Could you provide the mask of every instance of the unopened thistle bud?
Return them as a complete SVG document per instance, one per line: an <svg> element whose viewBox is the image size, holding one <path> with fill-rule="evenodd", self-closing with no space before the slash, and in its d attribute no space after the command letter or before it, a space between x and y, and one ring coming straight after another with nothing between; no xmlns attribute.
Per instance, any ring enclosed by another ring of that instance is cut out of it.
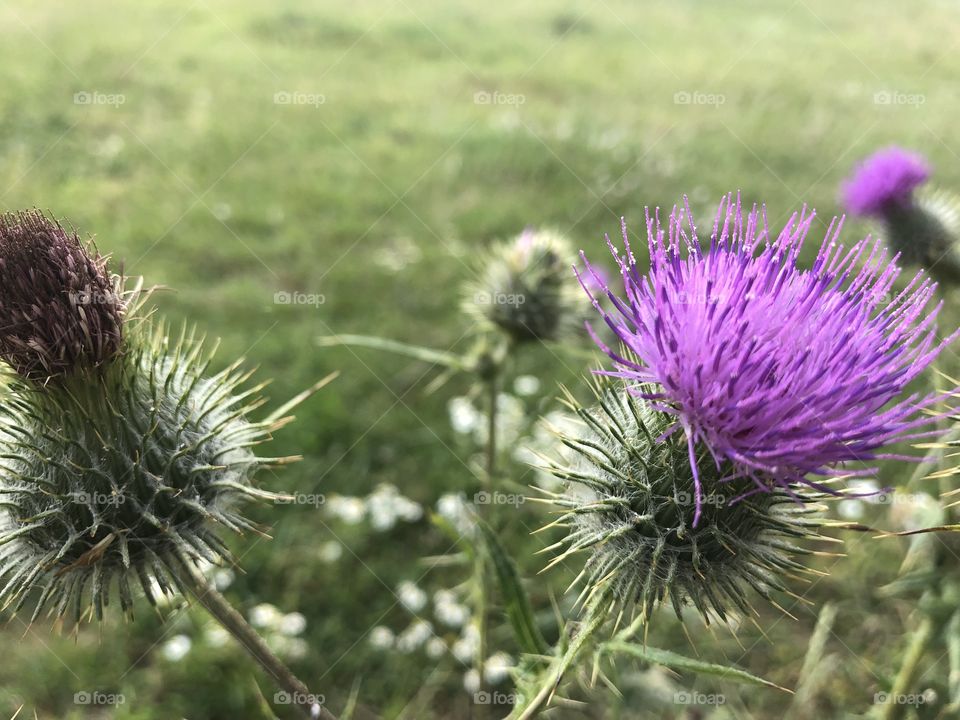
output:
<svg viewBox="0 0 960 720"><path fill-rule="evenodd" d="M875 153L864 160L842 187L844 205L851 214L875 218L881 223L880 234L900 256L902 263L924 267L942 282L960 283L960 199L948 192L924 186L930 175L929 163L921 156L897 147L889 147Z"/></svg>
<svg viewBox="0 0 960 720"><path fill-rule="evenodd" d="M528 229L515 239L493 247L483 259L478 280L469 284L464 308L486 325L496 327L514 342L554 341L582 327L588 308L576 283L571 281L569 268L575 257L574 251L563 237L553 232Z"/></svg>
<svg viewBox="0 0 960 720"><path fill-rule="evenodd" d="M83 244L78 236L38 211L0 215L0 357L23 376L42 381L84 368L98 367L115 357L122 343L122 320L124 305L118 286L118 279L107 272L105 259Z"/></svg>
<svg viewBox="0 0 960 720"><path fill-rule="evenodd" d="M19 609L32 594L36 601L33 619L45 608L53 615L99 616L115 592L125 613L132 609L134 586L140 585L152 603L155 586L166 592L181 588L182 569L200 559L216 562L230 556L217 531L256 531L256 526L240 512L240 500L276 497L251 485L254 472L271 460L254 455L252 448L266 439L275 421L251 422L247 414L261 404L257 387L242 389L249 375L239 370L239 361L221 372L208 374L211 358L191 332L169 338L167 326L141 317L123 327L120 279L108 275L103 258L89 254L77 240L37 213L5 218L0 236L4 325L0 330L2 356L15 370L7 373L0 413L0 604ZM74 303L70 293L102 293L103 303ZM97 372L75 371L96 366Z"/></svg>
<svg viewBox="0 0 960 720"><path fill-rule="evenodd" d="M597 404L589 409L567 400L584 424L577 433L556 431L559 440L573 451L547 469L567 484L562 492L549 493L561 516L554 524L566 527L565 549L550 564L561 563L580 551L589 554L583 571L585 604L602 612L618 606L649 617L657 606L668 601L682 620L683 607L693 605L708 623L712 614L724 621L730 613L749 614L751 590L772 601L771 590L786 590L782 576L803 573L807 568L796 557L811 553L795 541L818 536L819 521L809 493L776 490L766 493L751 492L753 481L735 478L729 462L717 466L706 447L698 444L695 457L700 466L699 489L695 482L686 440L681 433L669 433L674 418L652 408L648 402L609 382L597 389ZM695 523L697 491L701 492L700 515Z"/></svg>

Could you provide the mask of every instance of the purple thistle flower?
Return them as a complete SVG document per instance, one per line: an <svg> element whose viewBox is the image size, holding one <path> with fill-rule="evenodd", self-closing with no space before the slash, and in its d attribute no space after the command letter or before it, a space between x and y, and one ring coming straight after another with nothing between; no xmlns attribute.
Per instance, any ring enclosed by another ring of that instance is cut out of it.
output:
<svg viewBox="0 0 960 720"><path fill-rule="evenodd" d="M631 391L677 419L667 433L685 430L698 498L694 523L699 519L701 491L695 446L702 442L718 465L730 460L737 475L752 479L756 487L747 495L780 486L788 491L796 482L837 494L805 476L873 475L876 469L840 470L840 463L893 457L877 452L889 443L930 435L936 416L925 412L940 396L897 398L953 338L937 341L935 319L940 307L926 309L937 286L919 272L900 293L892 289L900 271L878 240L864 239L845 249L838 241L843 220L832 221L811 270L795 266L815 214L806 210L792 216L778 237L771 240L764 215L755 208L744 218L739 197L728 196L720 203L707 252L702 248L687 204L671 213L668 230L661 227L659 212L646 213L650 270L642 276L623 224L625 257L606 239L620 267L626 298L604 289L614 309L607 313L583 282L596 308L628 351L619 353L593 337L617 368L599 373L626 379ZM590 275L594 271L581 252Z"/></svg>
<svg viewBox="0 0 960 720"><path fill-rule="evenodd" d="M56 221L37 211L0 215L0 358L25 377L40 381L67 374L79 369L102 365L118 354L122 345L124 304L118 286L118 279L109 273L105 259L92 247L85 247L77 234L66 230Z"/></svg>
<svg viewBox="0 0 960 720"><path fill-rule="evenodd" d="M930 167L926 160L920 155L896 146L892 146L873 153L858 165L851 177L842 184L843 203L849 212L856 215L882 215L890 208L902 207L910 203L914 189L925 182L930 174Z"/></svg>

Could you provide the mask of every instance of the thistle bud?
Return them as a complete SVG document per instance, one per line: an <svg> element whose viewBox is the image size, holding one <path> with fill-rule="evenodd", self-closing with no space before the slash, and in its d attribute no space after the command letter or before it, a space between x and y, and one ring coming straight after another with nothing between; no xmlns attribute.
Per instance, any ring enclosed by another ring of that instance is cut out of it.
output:
<svg viewBox="0 0 960 720"><path fill-rule="evenodd" d="M32 590L38 590L34 619L45 606L58 617L71 612L79 619L92 609L99 619L115 585L123 611L131 612L134 584L139 584L152 603L156 585L165 593L177 588L181 569L198 558L217 563L230 555L217 533L220 528L241 532L257 528L240 513L239 500L276 497L252 486L251 477L268 460L255 456L251 448L268 437L269 425L247 421L247 413L259 404L254 389L238 391L248 376L233 366L208 378L204 375L210 361L196 340L183 336L170 347L164 326L158 326L143 337L128 338L129 350L93 377L68 377L45 387L13 376L8 382L0 420L0 574L6 583L0 590L0 602L20 608Z"/></svg>
<svg viewBox="0 0 960 720"><path fill-rule="evenodd" d="M587 409L568 401L583 423L583 430L573 435L557 431L558 440L573 451L547 469L566 483L563 492L547 493L561 512L556 524L568 529L563 552L550 563L557 564L579 552L590 553L584 569L586 605L605 611L618 606L633 609L648 619L655 608L669 600L679 619L685 606L692 604L708 623L712 614L724 621L730 613L749 613L748 593L752 590L771 601L771 590L786 590L779 577L786 573L803 573L806 567L795 557L810 553L793 541L817 536L817 522L808 495L782 491L756 492L754 480L736 479L728 462L718 465L703 446L697 448L695 460L699 464L701 512L695 523L697 493L687 443L680 432L670 434L674 419L623 389L606 383L597 389L597 405Z"/></svg>
<svg viewBox="0 0 960 720"><path fill-rule="evenodd" d="M99 367L116 356L122 345L124 303L118 288L118 278L107 271L106 259L84 245L76 234L65 230L60 224L37 211L0 216L0 357L24 377L43 382L85 368Z"/></svg>
<svg viewBox="0 0 960 720"><path fill-rule="evenodd" d="M170 339L166 325L140 316L123 328L123 314L138 315L143 299L126 307L121 298L138 295L107 274L103 258L88 253L77 238L37 212L5 217L0 224L0 354L16 372L4 372L0 410L0 605L20 609L31 595L36 598L34 620L45 607L52 615L100 616L115 592L127 614L133 607L133 587L139 584L152 603L156 586L164 593L183 588L184 569L200 560L219 562L230 557L218 530L259 531L242 513L241 500L280 498L252 484L256 470L271 461L252 452L280 421L252 422L247 415L262 403L258 387L244 388L250 375L239 370L240 360L218 374L207 374L213 355L187 330Z"/></svg>
<svg viewBox="0 0 960 720"><path fill-rule="evenodd" d="M528 229L514 240L494 246L483 259L479 279L469 285L464 307L485 325L495 327L516 343L558 340L581 326L589 308L571 275L570 267L575 257L573 250L562 236L553 232Z"/></svg>
<svg viewBox="0 0 960 720"><path fill-rule="evenodd" d="M896 147L891 147L876 152L863 161L844 184L842 190L844 204L851 214L875 218L881 223L880 234L900 256L902 263L924 267L939 280L955 283L960 281L960 199L945 191L925 187L931 170L923 156Z"/></svg>

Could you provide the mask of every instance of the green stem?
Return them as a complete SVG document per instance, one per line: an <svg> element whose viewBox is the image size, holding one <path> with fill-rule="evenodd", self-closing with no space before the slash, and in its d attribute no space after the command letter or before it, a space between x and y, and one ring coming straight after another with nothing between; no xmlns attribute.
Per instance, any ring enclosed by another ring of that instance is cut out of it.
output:
<svg viewBox="0 0 960 720"><path fill-rule="evenodd" d="M949 661L949 668L948 685L950 701L949 707L955 710L960 706L960 611L955 611L947 625L946 639Z"/></svg>
<svg viewBox="0 0 960 720"><path fill-rule="evenodd" d="M497 409L498 377L495 373L487 382L488 400L488 416L486 452L486 483L488 488L493 488L496 469L497 437Z"/></svg>
<svg viewBox="0 0 960 720"><path fill-rule="evenodd" d="M925 615L920 625L914 632L898 673L895 679L889 695L888 702L881 706L880 715L881 720L898 720L902 714L907 705L896 701L898 697L905 695L909 693L919 670L919 664L934 635L935 625L931 617Z"/></svg>
<svg viewBox="0 0 960 720"><path fill-rule="evenodd" d="M517 720L530 720L538 715L541 710L545 708L568 668L575 662L586 647L588 642L607 619L605 614L599 610L604 604L598 602L588 611L587 616L576 635L572 638L569 646L562 656L558 657L546 670L544 679L538 692L517 717Z"/></svg>
<svg viewBox="0 0 960 720"><path fill-rule="evenodd" d="M184 563L184 573L178 575L198 602L233 636L248 653L274 680L279 688L286 693L306 718L326 720L338 720L323 705L316 702L317 696L311 694L306 685L289 670L286 666L269 648L264 641L242 616L208 581L191 563Z"/></svg>

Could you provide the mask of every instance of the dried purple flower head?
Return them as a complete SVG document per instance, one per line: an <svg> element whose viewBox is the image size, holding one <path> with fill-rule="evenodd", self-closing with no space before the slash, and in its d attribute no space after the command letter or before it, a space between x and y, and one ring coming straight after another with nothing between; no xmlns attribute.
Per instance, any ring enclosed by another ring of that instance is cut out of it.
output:
<svg viewBox="0 0 960 720"><path fill-rule="evenodd" d="M628 350L620 353L595 340L614 361L617 370L602 373L626 379L633 391L677 419L670 431L685 430L698 498L703 496L693 448L702 441L717 464L732 461L736 474L754 481L749 494L800 483L831 491L806 476L872 475L876 468L839 469L839 463L887 458L877 451L892 442L928 435L936 415L927 413L937 396L897 398L953 338L937 341L935 320L939 307L926 309L937 286L920 273L899 293L892 288L900 272L878 240L862 239L846 249L837 241L843 221L833 220L810 271L801 270L795 264L815 214L806 210L793 216L776 239L769 237L765 218L755 207L745 218L739 198L727 196L720 204L707 253L702 248L688 207L671 212L668 231L661 227L659 213L646 217L651 269L642 276L624 227L625 258L607 241L620 266L626 299L605 290L615 309L607 313L594 298L595 307Z"/></svg>
<svg viewBox="0 0 960 720"><path fill-rule="evenodd" d="M843 203L850 213L858 215L882 215L891 207L910 205L913 191L927 180L930 174L930 168L926 160L920 155L896 146L892 146L878 151L866 158L856 169L853 174L842 186Z"/></svg>
<svg viewBox="0 0 960 720"><path fill-rule="evenodd" d="M107 271L106 259L84 244L79 237L39 211L0 215L0 357L23 376L40 381L66 374L77 369L98 366L115 356L121 347L124 305L117 278Z"/></svg>

